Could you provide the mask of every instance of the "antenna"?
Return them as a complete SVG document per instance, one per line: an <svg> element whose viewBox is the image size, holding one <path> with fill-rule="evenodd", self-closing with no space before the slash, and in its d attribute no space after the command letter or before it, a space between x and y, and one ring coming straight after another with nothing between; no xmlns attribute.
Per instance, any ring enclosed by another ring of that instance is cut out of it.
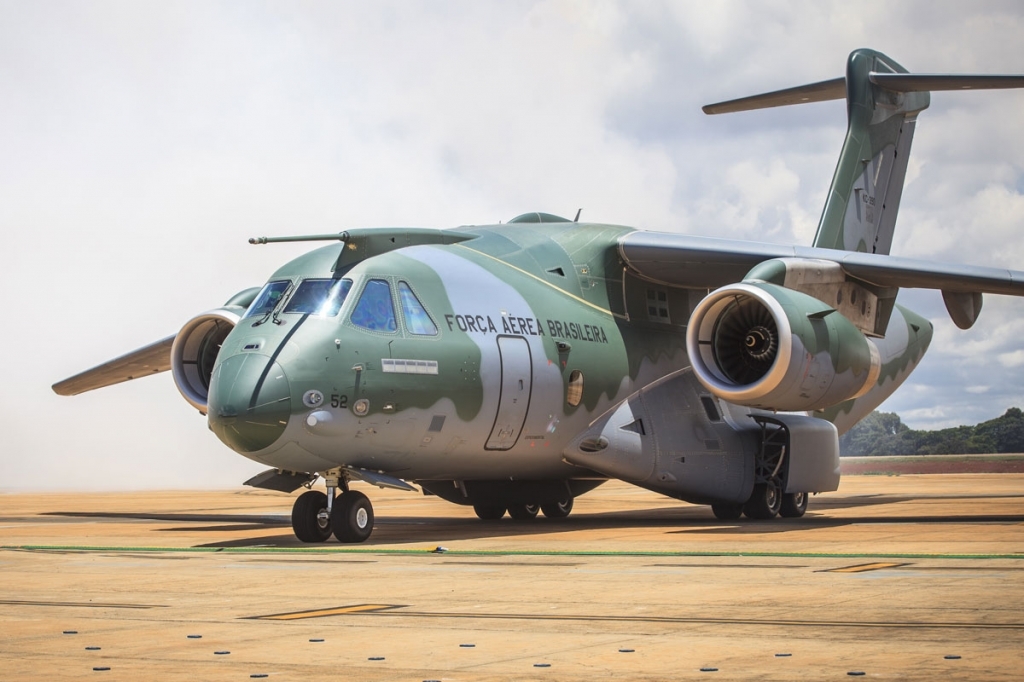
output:
<svg viewBox="0 0 1024 682"><path fill-rule="evenodd" d="M312 241L339 241L346 242L351 238L347 230L339 233L280 237L267 237L249 238L249 243L254 245L274 243Z"/></svg>
<svg viewBox="0 0 1024 682"><path fill-rule="evenodd" d="M579 208L575 217L573 221L574 223L578 223L583 208Z"/></svg>

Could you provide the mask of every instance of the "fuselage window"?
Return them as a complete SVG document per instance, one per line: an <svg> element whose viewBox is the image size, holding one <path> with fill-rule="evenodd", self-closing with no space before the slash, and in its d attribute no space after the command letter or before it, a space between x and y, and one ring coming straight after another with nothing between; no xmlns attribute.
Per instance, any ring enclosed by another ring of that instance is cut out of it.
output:
<svg viewBox="0 0 1024 682"><path fill-rule="evenodd" d="M407 283L403 281L398 283L398 288L407 330L414 335L437 336L436 326L424 308Z"/></svg>
<svg viewBox="0 0 1024 682"><path fill-rule="evenodd" d="M276 308L282 297L290 285L290 281L286 280L274 281L267 283L259 293L245 314L243 319L256 316L268 315Z"/></svg>
<svg viewBox="0 0 1024 682"><path fill-rule="evenodd" d="M372 279L367 282L361 296L352 313L351 320L354 325L374 331L393 332L397 330L397 326L389 282L382 280Z"/></svg>
<svg viewBox="0 0 1024 682"><path fill-rule="evenodd" d="M298 313L313 314L325 317L332 317L338 314L352 285L352 280L346 279L337 280L331 279L306 279L298 287L285 306L284 313Z"/></svg>
<svg viewBox="0 0 1024 682"><path fill-rule="evenodd" d="M573 370L570 374L567 390L567 403L574 407L579 405L582 399L583 394L584 380L583 373L579 370Z"/></svg>

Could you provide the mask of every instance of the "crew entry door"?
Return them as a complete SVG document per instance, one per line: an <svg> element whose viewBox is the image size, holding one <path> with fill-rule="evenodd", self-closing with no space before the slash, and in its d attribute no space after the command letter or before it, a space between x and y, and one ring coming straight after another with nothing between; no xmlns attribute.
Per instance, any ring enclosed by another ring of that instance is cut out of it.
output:
<svg viewBox="0 0 1024 682"><path fill-rule="evenodd" d="M500 396L494 426L485 446L486 450L510 450L516 443L521 433L528 411L532 387L532 365L530 348L525 338L513 336L499 336L497 340L501 367Z"/></svg>

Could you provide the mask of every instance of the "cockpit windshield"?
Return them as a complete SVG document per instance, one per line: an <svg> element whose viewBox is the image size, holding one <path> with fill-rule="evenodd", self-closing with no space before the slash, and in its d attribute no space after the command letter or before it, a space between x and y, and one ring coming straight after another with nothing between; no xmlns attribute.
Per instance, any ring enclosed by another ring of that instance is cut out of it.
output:
<svg viewBox="0 0 1024 682"><path fill-rule="evenodd" d="M291 283L287 280L280 281L271 281L265 285L247 311L243 319L258 316L268 315L274 310L289 287Z"/></svg>
<svg viewBox="0 0 1024 682"><path fill-rule="evenodd" d="M353 283L351 279L307 279L300 283L297 289L286 304L283 313L298 313L318 315L324 317L332 317L338 314Z"/></svg>

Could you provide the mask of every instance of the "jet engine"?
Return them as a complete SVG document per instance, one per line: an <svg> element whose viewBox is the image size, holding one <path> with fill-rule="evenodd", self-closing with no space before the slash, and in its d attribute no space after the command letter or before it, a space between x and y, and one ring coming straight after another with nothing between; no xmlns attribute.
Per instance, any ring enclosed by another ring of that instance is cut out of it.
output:
<svg viewBox="0 0 1024 682"><path fill-rule="evenodd" d="M812 296L777 285L760 282L745 282L724 287L713 292L699 303L690 318L686 342L694 373L703 386L721 399L740 405L782 411L800 411L822 409L864 394L875 385L881 370L880 355L876 345L839 312Z"/></svg>
<svg viewBox="0 0 1024 682"><path fill-rule="evenodd" d="M174 340L171 351L171 368L174 381L179 391L188 402L202 413L206 414L207 400L210 380L218 353L224 340L239 321L246 309L239 307L215 309L197 316L188 321L178 333Z"/></svg>

